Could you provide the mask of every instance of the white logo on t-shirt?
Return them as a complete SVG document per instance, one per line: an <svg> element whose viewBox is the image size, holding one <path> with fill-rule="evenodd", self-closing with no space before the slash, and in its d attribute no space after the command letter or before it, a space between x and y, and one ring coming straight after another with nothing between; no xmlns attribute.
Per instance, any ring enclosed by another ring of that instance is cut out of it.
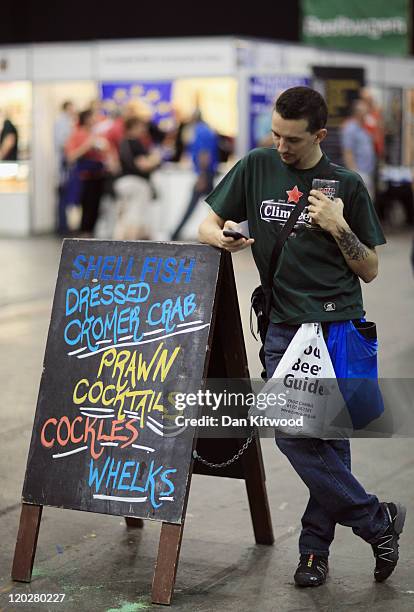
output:
<svg viewBox="0 0 414 612"><path fill-rule="evenodd" d="M273 199L262 201L260 208L260 215L262 220L268 222L277 222L283 225L286 223L295 207L295 204L288 203L281 201L276 201ZM300 225L311 222L311 220L308 216L307 206L301 213L296 224Z"/></svg>

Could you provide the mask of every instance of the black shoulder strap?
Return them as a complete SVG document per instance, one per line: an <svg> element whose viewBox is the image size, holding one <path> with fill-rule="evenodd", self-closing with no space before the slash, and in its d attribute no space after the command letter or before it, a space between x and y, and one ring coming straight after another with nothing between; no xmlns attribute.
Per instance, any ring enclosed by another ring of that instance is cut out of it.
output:
<svg viewBox="0 0 414 612"><path fill-rule="evenodd" d="M270 290L272 286L278 258L288 237L291 233L301 213L304 209L307 203L306 199L303 203L298 203L292 212L283 228L278 235L271 255L268 273L267 286ZM326 157L327 165L323 174L325 176L320 178L333 179L336 165L330 162Z"/></svg>
<svg viewBox="0 0 414 612"><path fill-rule="evenodd" d="M302 203L297 203L284 226L277 236L275 244L271 255L267 284L268 288L272 288L274 274L276 269L277 261L285 243L292 231L301 213L304 209L306 205L306 200Z"/></svg>

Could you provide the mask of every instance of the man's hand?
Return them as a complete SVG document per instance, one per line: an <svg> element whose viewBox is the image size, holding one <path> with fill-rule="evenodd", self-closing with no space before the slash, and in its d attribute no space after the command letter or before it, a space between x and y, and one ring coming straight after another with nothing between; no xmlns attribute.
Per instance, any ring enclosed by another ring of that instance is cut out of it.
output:
<svg viewBox="0 0 414 612"><path fill-rule="evenodd" d="M319 224L321 228L329 232L335 240L351 270L356 274L365 282L370 282L377 276L378 270L378 258L374 248L370 248L363 244L353 232L345 220L343 214L344 205L341 199L337 198L333 201L328 198L321 192L317 190L311 190L310 195L308 198L310 204L308 208L312 221Z"/></svg>
<svg viewBox="0 0 414 612"><path fill-rule="evenodd" d="M311 190L308 198L309 204L308 208L309 212L309 215L314 223L318 224L321 228L333 234L338 226L344 221L343 212L344 205L341 199L337 198L333 201L331 200L319 190Z"/></svg>
<svg viewBox="0 0 414 612"><path fill-rule="evenodd" d="M241 238L236 240L230 237L223 236L223 230L230 229L235 231L239 231L238 224L228 219L224 224L223 228L220 232L219 238L219 242L218 246L232 253L240 251L250 246L254 243L254 239L248 238Z"/></svg>
<svg viewBox="0 0 414 612"><path fill-rule="evenodd" d="M254 239L243 238L236 240L230 237L226 237L222 234L224 229L239 230L238 224L230 220L226 221L212 210L199 227L199 233L198 233L200 242L224 249L232 253L242 250L250 246L254 243Z"/></svg>

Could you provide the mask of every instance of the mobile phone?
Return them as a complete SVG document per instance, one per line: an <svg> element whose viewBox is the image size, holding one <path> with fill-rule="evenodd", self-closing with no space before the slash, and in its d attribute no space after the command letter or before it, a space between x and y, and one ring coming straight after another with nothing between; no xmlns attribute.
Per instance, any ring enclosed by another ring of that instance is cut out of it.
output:
<svg viewBox="0 0 414 612"><path fill-rule="evenodd" d="M234 230L229 229L225 229L224 231L223 229L223 235L226 237L230 237L234 239L235 240L237 240L241 238L247 238L242 234Z"/></svg>

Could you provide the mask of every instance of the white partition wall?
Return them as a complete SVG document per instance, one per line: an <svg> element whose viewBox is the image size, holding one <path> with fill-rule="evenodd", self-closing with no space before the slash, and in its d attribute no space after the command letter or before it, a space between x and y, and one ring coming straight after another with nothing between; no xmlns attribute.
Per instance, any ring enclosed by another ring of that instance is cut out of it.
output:
<svg viewBox="0 0 414 612"><path fill-rule="evenodd" d="M9 46L0 48L0 81L10 82L17 81L31 80L31 74L29 66L30 52L28 47Z"/></svg>
<svg viewBox="0 0 414 612"><path fill-rule="evenodd" d="M0 236L27 236L31 227L30 216L30 203L32 199L32 193L30 179L30 164L26 161L19 165L0 164ZM27 144L30 139L31 126L30 117L31 110L30 61L30 53L27 48L17 47L5 47L0 49L0 109L7 110L10 106L14 111L18 107L24 109L18 114L25 113L24 122L18 126L20 130L20 136L27 154Z"/></svg>
<svg viewBox="0 0 414 612"><path fill-rule="evenodd" d="M213 38L138 40L119 41L109 42L98 42L94 50L94 59L95 77L99 80L116 80L151 79L149 80L192 77L233 75L235 69L232 39Z"/></svg>
<svg viewBox="0 0 414 612"><path fill-rule="evenodd" d="M31 62L32 80L35 82L45 81L50 83L52 82L73 81L88 80L96 78L96 71L93 65L94 47L93 43L80 44L74 43L72 44L36 44L31 47Z"/></svg>

